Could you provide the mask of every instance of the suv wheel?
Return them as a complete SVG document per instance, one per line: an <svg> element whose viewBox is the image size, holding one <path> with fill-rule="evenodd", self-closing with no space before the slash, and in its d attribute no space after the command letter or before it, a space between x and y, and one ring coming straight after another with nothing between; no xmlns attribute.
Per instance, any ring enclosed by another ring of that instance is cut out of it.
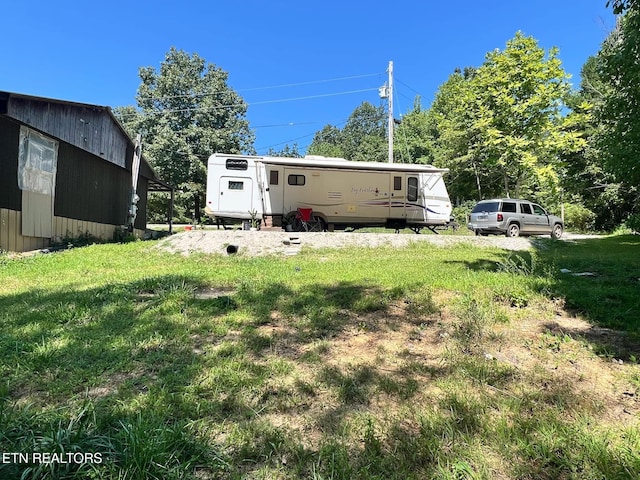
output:
<svg viewBox="0 0 640 480"><path fill-rule="evenodd" d="M551 233L551 237L554 239L559 239L561 238L563 233L563 229L562 225L559 224L555 224L553 228Z"/></svg>
<svg viewBox="0 0 640 480"><path fill-rule="evenodd" d="M506 237L518 237L520 232L520 228L518 224L517 223L513 223L508 226L508 227L505 233Z"/></svg>

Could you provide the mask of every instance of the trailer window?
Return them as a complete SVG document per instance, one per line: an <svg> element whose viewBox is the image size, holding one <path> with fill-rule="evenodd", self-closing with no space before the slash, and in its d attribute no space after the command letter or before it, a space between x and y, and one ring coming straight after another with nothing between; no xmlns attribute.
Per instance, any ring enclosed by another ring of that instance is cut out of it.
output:
<svg viewBox="0 0 640 480"><path fill-rule="evenodd" d="M407 200L410 201L417 201L418 197L418 178L416 177L409 177L408 179L407 190Z"/></svg>
<svg viewBox="0 0 640 480"><path fill-rule="evenodd" d="M296 175L292 174L288 176L288 184L290 185L301 186L305 185L305 176L303 175Z"/></svg>
<svg viewBox="0 0 640 480"><path fill-rule="evenodd" d="M279 183L279 172L276 170L271 170L270 173L270 177L269 184L272 185L278 185Z"/></svg>
<svg viewBox="0 0 640 480"><path fill-rule="evenodd" d="M402 190L402 177L398 176L394 176L394 190L397 191Z"/></svg>
<svg viewBox="0 0 640 480"><path fill-rule="evenodd" d="M228 184L228 189L231 190L243 190L243 182L239 181L229 181Z"/></svg>
<svg viewBox="0 0 640 480"><path fill-rule="evenodd" d="M248 160L244 159L227 159L225 163L226 169L229 170L248 170Z"/></svg>

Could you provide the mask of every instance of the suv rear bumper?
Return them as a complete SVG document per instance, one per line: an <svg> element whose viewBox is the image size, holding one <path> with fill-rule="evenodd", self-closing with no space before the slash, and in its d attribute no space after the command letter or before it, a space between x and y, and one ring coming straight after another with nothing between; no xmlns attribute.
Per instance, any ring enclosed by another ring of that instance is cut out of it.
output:
<svg viewBox="0 0 640 480"><path fill-rule="evenodd" d="M496 226L490 227L486 227L481 224L472 223L468 223L467 228L477 234L505 234L507 226L501 224Z"/></svg>

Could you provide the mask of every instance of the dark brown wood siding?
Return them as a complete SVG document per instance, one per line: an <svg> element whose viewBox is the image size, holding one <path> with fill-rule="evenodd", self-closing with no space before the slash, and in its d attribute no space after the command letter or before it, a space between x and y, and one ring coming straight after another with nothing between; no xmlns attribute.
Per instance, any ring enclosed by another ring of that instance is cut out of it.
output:
<svg viewBox="0 0 640 480"><path fill-rule="evenodd" d="M122 226L126 223L131 191L131 172L96 157L87 152L65 143L61 142L59 147L54 210L54 215L69 218ZM135 225L139 229L146 229L146 213L147 179L140 177L138 183L138 194L140 198Z"/></svg>
<svg viewBox="0 0 640 480"><path fill-rule="evenodd" d="M115 123L106 107L91 106L17 96L9 96L7 107L7 115L52 137L57 138L76 146L110 162L125 168L126 152L130 141Z"/></svg>
<svg viewBox="0 0 640 480"><path fill-rule="evenodd" d="M0 116L0 208L3 208L17 211L21 209L22 194L18 186L18 157L19 143L20 125L4 117Z"/></svg>
<svg viewBox="0 0 640 480"><path fill-rule="evenodd" d="M126 220L130 190L130 173L126 170L103 160L87 152L74 147L61 141L58 153L58 162L54 208L54 215L69 218L118 225L124 224Z"/></svg>

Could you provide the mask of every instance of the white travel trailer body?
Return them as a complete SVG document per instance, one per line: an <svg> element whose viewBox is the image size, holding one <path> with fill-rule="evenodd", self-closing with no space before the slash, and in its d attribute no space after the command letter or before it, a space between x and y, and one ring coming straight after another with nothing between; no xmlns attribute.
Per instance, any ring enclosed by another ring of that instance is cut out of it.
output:
<svg viewBox="0 0 640 480"><path fill-rule="evenodd" d="M432 228L450 223L451 203L442 177L448 170L428 165L348 161L344 159L309 156L302 158L233 155L216 153L209 157L205 213L223 223L238 220L249 220L253 210L262 221L270 221L275 226L285 226L290 223L298 208L313 209L313 219L326 229L372 226L384 226L388 228Z"/></svg>

